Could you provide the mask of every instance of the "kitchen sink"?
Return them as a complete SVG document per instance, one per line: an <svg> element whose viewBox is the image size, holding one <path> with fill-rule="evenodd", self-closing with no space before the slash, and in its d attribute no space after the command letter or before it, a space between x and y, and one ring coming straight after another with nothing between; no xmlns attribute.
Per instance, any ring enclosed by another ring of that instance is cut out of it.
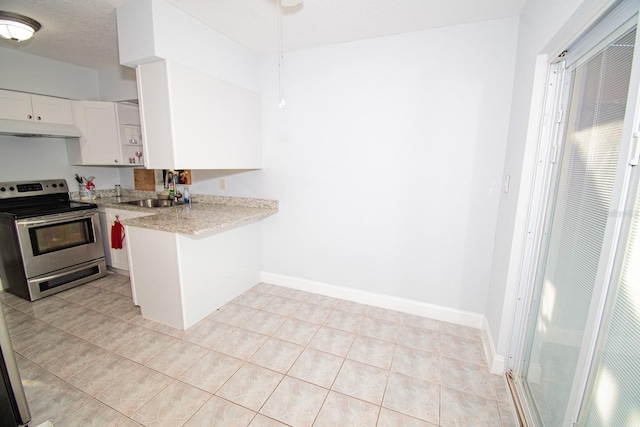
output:
<svg viewBox="0 0 640 427"><path fill-rule="evenodd" d="M167 207L181 205L185 203L182 201L177 201L161 199L153 199L149 199L137 200L134 201L124 202L121 203L131 205L143 207L154 208Z"/></svg>

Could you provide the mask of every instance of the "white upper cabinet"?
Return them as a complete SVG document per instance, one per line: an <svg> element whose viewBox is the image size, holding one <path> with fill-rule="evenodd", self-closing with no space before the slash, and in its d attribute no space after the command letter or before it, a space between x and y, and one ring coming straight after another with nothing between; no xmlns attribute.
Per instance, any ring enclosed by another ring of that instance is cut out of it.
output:
<svg viewBox="0 0 640 427"><path fill-rule="evenodd" d="M94 101L74 101L73 106L73 113L76 125L82 131L82 136L77 140L67 140L67 147L70 165L121 165L121 158L118 141L119 137L116 121L115 103Z"/></svg>
<svg viewBox="0 0 640 427"><path fill-rule="evenodd" d="M262 161L261 136L261 98L259 93L240 87L218 78L170 61L159 61L140 65L137 69L138 91L143 128L147 169L256 169L261 167Z"/></svg>
<svg viewBox="0 0 640 427"><path fill-rule="evenodd" d="M73 116L76 126L82 131L82 138L67 140L67 147L69 162L73 165L99 165L134 166L143 164L142 157L136 157L135 152L142 152L140 121L138 108L134 105L95 101L73 101Z"/></svg>
<svg viewBox="0 0 640 427"><path fill-rule="evenodd" d="M0 90L0 118L4 119L63 124L73 125L72 104L70 100L64 99L12 91Z"/></svg>
<svg viewBox="0 0 640 427"><path fill-rule="evenodd" d="M33 113L31 103L31 95L25 93L0 90L0 118L14 120L18 120L33 121Z"/></svg>
<svg viewBox="0 0 640 427"><path fill-rule="evenodd" d="M34 121L40 121L48 123L56 123L73 125L74 123L72 112L71 101L69 100L36 95L31 95L31 99Z"/></svg>

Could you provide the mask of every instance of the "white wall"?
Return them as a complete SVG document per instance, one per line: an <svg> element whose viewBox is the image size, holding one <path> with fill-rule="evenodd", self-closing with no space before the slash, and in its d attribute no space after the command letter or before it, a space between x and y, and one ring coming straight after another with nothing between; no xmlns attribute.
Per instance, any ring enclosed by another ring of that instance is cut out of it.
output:
<svg viewBox="0 0 640 427"><path fill-rule="evenodd" d="M0 47L0 88L73 99L94 100L99 100L98 72L95 70L76 66Z"/></svg>
<svg viewBox="0 0 640 427"><path fill-rule="evenodd" d="M0 47L0 88L72 99L85 100L121 101L137 99L137 93L135 69L119 66L98 70L80 67Z"/></svg>
<svg viewBox="0 0 640 427"><path fill-rule="evenodd" d="M228 176L226 193L218 189L215 173L207 176L215 193L280 199L280 212L263 223L263 271L481 313L485 307L506 140L515 55L517 18L511 18L336 45L286 54L284 80L285 108L278 109L276 56L262 58L264 169Z"/></svg>
<svg viewBox="0 0 640 427"><path fill-rule="evenodd" d="M50 179L62 178L66 179L71 191L77 191L74 176L75 172L83 176L95 176L96 189L108 189L120 182L117 167L104 167L70 166L68 160L65 140L60 138L25 138L10 136L0 136L0 147L2 151L0 158L0 182L25 180Z"/></svg>
<svg viewBox="0 0 640 427"><path fill-rule="evenodd" d="M531 188L538 142L538 135L548 68L548 53L558 53L553 50L562 47L557 41L577 36L576 29L591 16L603 10L609 0L570 0L559 2L552 0L528 1L521 15L517 50L516 77L514 87L507 149L504 168L504 173L511 176L511 191L501 196L495 240L491 278L485 311L495 350L499 357L507 356L521 268L523 246L526 235L526 224L530 204Z"/></svg>
<svg viewBox="0 0 640 427"><path fill-rule="evenodd" d="M113 67L102 69L98 71L99 79L100 99L104 101L114 101L112 102L138 100L136 81L136 74L135 69L122 66Z"/></svg>

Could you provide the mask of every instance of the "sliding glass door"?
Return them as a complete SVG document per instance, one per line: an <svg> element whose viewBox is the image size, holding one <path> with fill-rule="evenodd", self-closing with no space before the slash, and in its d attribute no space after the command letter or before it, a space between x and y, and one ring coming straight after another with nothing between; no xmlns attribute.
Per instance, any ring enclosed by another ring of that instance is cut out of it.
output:
<svg viewBox="0 0 640 427"><path fill-rule="evenodd" d="M595 426L632 425L615 423L604 402L625 382L640 381L639 373L629 381L630 372L620 367L622 358L638 362L638 350L619 351L624 338L640 339L640 328L622 326L633 316L637 326L640 316L640 241L627 253L638 252L629 263L627 278L636 273L635 292L630 285L617 293L622 308L617 311L610 309L612 282L617 244L627 238L620 236L625 213L618 210L625 202L631 172L628 161L631 150L630 136L637 97L632 71L636 40L636 16L605 34L578 58L571 58L565 70L565 92L562 118L551 177L548 202L532 290L533 294L525 333L522 339L522 361L514 374L528 421L540 426L571 426L578 421ZM640 424L640 406L636 406L624 415ZM604 340L602 332L610 333L612 338ZM629 315L630 303L636 311ZM600 350L594 359L596 344ZM607 398L597 399L600 392Z"/></svg>
<svg viewBox="0 0 640 427"><path fill-rule="evenodd" d="M640 272L640 191L635 196L635 207L626 211L631 223L624 251L620 253L621 267L608 294L607 314L600 329L600 339L593 361L589 384L581 412L579 425L598 427L615 426L640 426L640 347Z"/></svg>

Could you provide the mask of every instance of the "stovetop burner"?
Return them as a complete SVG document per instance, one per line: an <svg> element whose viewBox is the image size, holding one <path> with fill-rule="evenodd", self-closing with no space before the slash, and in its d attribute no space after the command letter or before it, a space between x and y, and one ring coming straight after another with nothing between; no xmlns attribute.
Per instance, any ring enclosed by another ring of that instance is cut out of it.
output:
<svg viewBox="0 0 640 427"><path fill-rule="evenodd" d="M97 208L97 204L71 201L69 195L66 180L62 179L55 180L25 181L0 183L0 215L11 216L15 219L27 218L39 216L63 213Z"/></svg>
<svg viewBox="0 0 640 427"><path fill-rule="evenodd" d="M0 207L0 215L10 215L15 219L19 219L35 217L46 215L52 215L62 213L66 213L75 211L79 211L97 208L97 205L90 203L71 201L61 203L14 207L7 209Z"/></svg>

